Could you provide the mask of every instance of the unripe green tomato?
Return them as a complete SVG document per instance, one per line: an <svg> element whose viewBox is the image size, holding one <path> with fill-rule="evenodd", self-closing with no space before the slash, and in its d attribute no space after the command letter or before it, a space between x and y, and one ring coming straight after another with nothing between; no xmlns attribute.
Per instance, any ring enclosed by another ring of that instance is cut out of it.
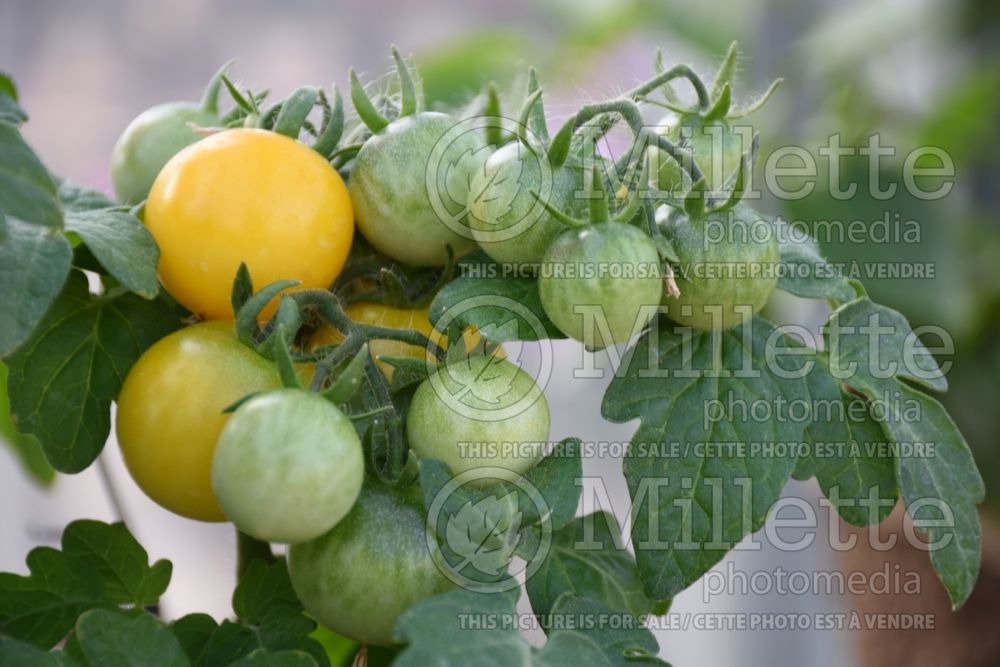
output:
<svg viewBox="0 0 1000 667"><path fill-rule="evenodd" d="M292 545L288 551L287 560L291 583L305 610L321 624L342 635L366 644L388 645L396 643L393 632L396 621L405 610L422 599L453 590L454 584L437 567L428 549L425 531L425 512L417 486L399 491L371 482L365 486L350 513L329 532L315 540Z"/></svg>
<svg viewBox="0 0 1000 667"><path fill-rule="evenodd" d="M579 215L585 208L585 200L577 200L574 195L584 189L583 169L567 165L553 170L549 167L547 155L535 153L521 142L512 142L497 150L486 162L483 169L476 172L471 182L468 220L473 234L481 247L497 262L525 265L538 263L553 240L566 229L565 225L554 218L531 192L539 193L545 202L572 215Z"/></svg>
<svg viewBox="0 0 1000 667"><path fill-rule="evenodd" d="M662 291L661 263L657 249L647 234L630 225L614 222L606 222L564 232L549 248L543 259L539 281L539 292L545 313L563 333L594 349L625 342L654 316L660 303Z"/></svg>
<svg viewBox="0 0 1000 667"><path fill-rule="evenodd" d="M478 355L440 368L419 386L412 399L407 415L407 436L412 451L422 458L436 459L446 463L455 475L478 468L500 467L522 475L534 466L544 453L544 444L549 437L550 413L546 398L532 377L514 364L498 357ZM484 478L483 483L495 482L492 478Z"/></svg>
<svg viewBox="0 0 1000 667"><path fill-rule="evenodd" d="M746 205L739 205L730 212L713 213L700 220L693 220L677 211L668 219L664 231L680 258L680 274L676 280L681 295L675 298L665 293L663 301L668 317L679 324L701 330L724 330L738 325L749 319L767 303L777 283L777 269L780 262L780 251L770 223Z"/></svg>
<svg viewBox="0 0 1000 667"><path fill-rule="evenodd" d="M449 115L433 112L423 112L395 120L368 140L357 154L352 168L349 186L357 227L369 242L385 255L411 266L441 266L447 262L446 244L451 246L457 258L476 247L468 229L464 236L451 228L441 217L454 214L458 225L465 225L464 217L447 203L459 202L464 207L468 199L468 185L473 167L468 157L479 154L484 145L475 133L469 132L458 135L439 156L431 156L438 141L459 122ZM438 175L446 175L446 182L439 182L436 203L428 192L427 169Z"/></svg>
<svg viewBox="0 0 1000 667"><path fill-rule="evenodd" d="M189 123L205 127L217 126L222 122L217 115L206 111L199 104L184 102L157 105L143 112L129 124L114 146L111 157L111 173L114 192L120 201L127 204L137 204L146 198L157 176L165 164L183 148L199 140L201 136L193 131Z"/></svg>
<svg viewBox="0 0 1000 667"><path fill-rule="evenodd" d="M697 117L689 117L679 120L674 116L661 122L661 126L667 126L666 136L676 144L691 151L706 180L708 191L724 190L729 178L738 170L744 152L749 149L749 142L724 119L704 123ZM650 172L656 174L657 187L661 190L680 193L686 186L679 163L664 151L649 151Z"/></svg>
<svg viewBox="0 0 1000 667"><path fill-rule="evenodd" d="M239 407L223 429L216 447L212 471L212 488L223 512L242 532L264 541L294 543L313 539L327 532L348 513L360 491L364 477L364 462L360 440L350 421L337 407L318 395L304 390L285 388L257 395Z"/></svg>

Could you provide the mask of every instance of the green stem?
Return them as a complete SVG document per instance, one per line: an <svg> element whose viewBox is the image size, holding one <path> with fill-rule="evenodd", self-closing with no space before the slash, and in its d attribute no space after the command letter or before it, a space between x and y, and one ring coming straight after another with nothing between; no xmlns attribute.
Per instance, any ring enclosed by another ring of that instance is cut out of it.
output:
<svg viewBox="0 0 1000 667"><path fill-rule="evenodd" d="M658 148L665 152L678 162L681 168L686 171L691 179L692 183L696 183L703 178L703 174L690 152L680 148L664 136L658 134L652 131L646 130L646 136L649 141Z"/></svg>
<svg viewBox="0 0 1000 667"><path fill-rule="evenodd" d="M643 97L672 80L682 78L689 80L695 91L698 101L698 107L703 110L708 108L711 103L707 88L702 80L689 66L681 64L672 67L640 85L625 93L625 97L636 99Z"/></svg>

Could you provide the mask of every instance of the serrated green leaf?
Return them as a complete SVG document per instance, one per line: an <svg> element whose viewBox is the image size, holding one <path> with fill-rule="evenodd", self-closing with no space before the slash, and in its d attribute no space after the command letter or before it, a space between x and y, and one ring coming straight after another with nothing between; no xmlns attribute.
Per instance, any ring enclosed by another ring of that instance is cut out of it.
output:
<svg viewBox="0 0 1000 667"><path fill-rule="evenodd" d="M0 242L0 358L7 357L30 336L62 288L70 269L73 254L70 245L62 235L45 228L28 224L12 218L6 218L6 235ZM5 218L0 210L0 221Z"/></svg>
<svg viewBox="0 0 1000 667"><path fill-rule="evenodd" d="M182 617L170 623L168 627L178 641L182 649L193 665L199 665L199 660L211 636L218 626L213 617L204 613L193 613Z"/></svg>
<svg viewBox="0 0 1000 667"><path fill-rule="evenodd" d="M47 487L55 478L55 471L48 463L37 439L33 436L21 433L16 430L11 419L9 400L7 394L7 382L8 370L5 364L0 363L0 439L4 440L11 447L26 470L34 480Z"/></svg>
<svg viewBox="0 0 1000 667"><path fill-rule="evenodd" d="M652 610L653 603L644 593L634 557L626 550L617 521L609 512L598 512L577 519L553 535L551 546L539 568L525 583L533 611L546 627L547 619L559 597L567 592L600 602L612 609L634 615L637 619Z"/></svg>
<svg viewBox="0 0 1000 667"><path fill-rule="evenodd" d="M908 321L896 311L862 298L846 304L832 313L825 332L831 368L838 378L873 401L874 417L883 424L890 439L901 446L896 459L896 470L900 491L916 527L925 529L937 547L930 550L931 562L947 591L954 607L960 607L971 593L979 570L981 555L981 528L976 506L985 497L985 488L967 443L942 405L936 400L913 386L939 391L946 389L947 382L935 359L913 334ZM915 502L931 502L929 506L912 516Z"/></svg>
<svg viewBox="0 0 1000 667"><path fill-rule="evenodd" d="M148 614L128 615L114 611L97 609L85 612L76 623L76 636L83 654L91 665L100 665L104 667L147 667L152 664L161 667L190 667L190 663L177 640L161 622Z"/></svg>
<svg viewBox="0 0 1000 667"><path fill-rule="evenodd" d="M842 276L834 265L828 263L821 253L817 243L802 230L795 229L780 217L772 220L779 245L781 264L781 271L777 287L797 296L818 299L829 299L837 303L845 302L853 299L855 294L846 277Z"/></svg>
<svg viewBox="0 0 1000 667"><path fill-rule="evenodd" d="M254 560L242 577L233 594L233 610L242 621L253 624L259 624L276 609L283 611L302 612L302 607L292 587L284 560L268 564L260 560Z"/></svg>
<svg viewBox="0 0 1000 667"><path fill-rule="evenodd" d="M294 650L309 654L320 665L328 664L322 646L309 636L316 628L316 622L304 616L302 606L292 588L284 559L268 564L257 560L252 562L242 576L233 596L233 608L241 623L254 626L260 647L276 651Z"/></svg>
<svg viewBox="0 0 1000 667"><path fill-rule="evenodd" d="M0 633L23 640L48 649L67 635L82 612L93 608L129 605L138 608L156 603L169 582L172 565L167 561L159 561L150 566L147 553L122 524L105 524L97 521L79 520L68 525L63 534L61 551L47 547L34 548L28 555L27 562L30 572L28 576L0 572Z"/></svg>
<svg viewBox="0 0 1000 667"><path fill-rule="evenodd" d="M795 465L794 449L761 454L752 448L802 442L804 425L793 420L757 419L752 409L726 411L726 405L756 406L760 400L773 409L779 400L786 403L809 398L801 373L802 356L783 355L777 370L765 344L775 327L759 317L742 327L719 333L677 333L662 320L638 341L605 394L601 413L614 423L640 419L623 467L633 501L632 539L646 593L652 599L670 598L698 579L739 541L762 526L771 506L778 498ZM775 370L794 377L780 378Z"/></svg>
<svg viewBox="0 0 1000 667"><path fill-rule="evenodd" d="M97 190L63 179L58 186L58 195L65 212L82 212L117 207L116 202Z"/></svg>
<svg viewBox="0 0 1000 667"><path fill-rule="evenodd" d="M105 596L111 601L141 608L157 604L169 583L173 567L169 561L161 560L149 565L147 552L130 533L123 523L108 524L90 520L79 520L71 523L65 528L62 538L63 553L69 557L85 562L92 576L99 577L104 583Z"/></svg>
<svg viewBox="0 0 1000 667"><path fill-rule="evenodd" d="M73 272L64 290L56 299L30 339L7 360L10 371L8 386L13 416L19 430L37 436L52 467L64 472L78 472L88 466L102 450L110 431L110 403L117 395L127 372L145 349L181 325L179 315L162 300L147 301L133 294L94 297L89 294L86 277L82 273Z"/></svg>
<svg viewBox="0 0 1000 667"><path fill-rule="evenodd" d="M260 641L252 628L226 620L219 624L207 614L190 614L172 623L169 627L194 667L212 667L216 665L227 665L249 654L260 647Z"/></svg>
<svg viewBox="0 0 1000 667"><path fill-rule="evenodd" d="M891 513L899 493L895 468L895 457L889 447L891 443L863 400L842 391L838 382L831 376L825 355L814 355L815 365L807 377L813 416L805 431L805 441L810 447L809 455L799 457L794 474L800 480L815 476L823 492L844 519L857 527L880 523Z"/></svg>
<svg viewBox="0 0 1000 667"><path fill-rule="evenodd" d="M436 328L443 328L442 320L446 315L450 323L457 322L463 330L473 325L484 338L496 343L518 340L526 341L565 337L546 316L542 308L536 279L506 275L502 266L493 262L483 253L477 253L461 262L462 274L442 288L430 305L429 318Z"/></svg>
<svg viewBox="0 0 1000 667"><path fill-rule="evenodd" d="M58 198L56 185L49 173L31 149L24 141L16 127L9 123L0 121L0 213L4 213L8 218L16 218L27 223L60 230L63 222L62 210Z"/></svg>
<svg viewBox="0 0 1000 667"><path fill-rule="evenodd" d="M580 629L596 622L613 621L609 616L621 614L596 602L566 595L557 602L552 612L566 620L552 632L546 645L540 650L533 649L519 633L516 605L519 594L517 588L500 593L481 593L459 590L427 599L413 606L400 617L396 627L397 636L408 644L393 664L397 667L539 667L574 665L626 666L632 663L625 653L649 656L659 649L650 631L637 626L625 629ZM646 656L644 664L665 665L662 661Z"/></svg>
<svg viewBox="0 0 1000 667"><path fill-rule="evenodd" d="M525 525L530 525L547 521L553 531L561 529L574 518L582 490L582 442L576 438L566 438L558 443L555 448L534 467L526 473L525 477L538 491L544 500L548 511L548 516L539 516L534 501L524 496L522 489L518 489L521 494L519 505L523 508Z"/></svg>
<svg viewBox="0 0 1000 667"><path fill-rule="evenodd" d="M87 246L104 269L128 289L148 299L154 299L160 290L157 269L159 249L151 234L139 220L125 209L113 208L81 211L68 211L65 220L66 231L75 232Z"/></svg>
<svg viewBox="0 0 1000 667"><path fill-rule="evenodd" d="M897 458L897 471L901 492L915 527L925 530L937 547L930 550L931 562L947 591L955 609L961 607L971 593L978 575L981 557L981 526L976 506L985 498L985 487L966 442L943 406L935 399L902 383L897 383L903 401L912 401L919 405L920 419L913 420L891 403L884 417L886 428L897 443L934 443L933 455L916 453L902 454ZM913 504L922 501L931 501L933 505L914 511ZM949 522L945 511L950 511L954 520ZM947 525L939 525L943 517Z"/></svg>
<svg viewBox="0 0 1000 667"><path fill-rule="evenodd" d="M908 321L902 314L890 308L874 303L869 298L860 298L845 304L832 313L824 330L831 371L836 377L853 386L869 386L877 391L881 385L891 390L895 378L904 379L931 390L940 392L947 391L947 380L933 356L913 333Z"/></svg>

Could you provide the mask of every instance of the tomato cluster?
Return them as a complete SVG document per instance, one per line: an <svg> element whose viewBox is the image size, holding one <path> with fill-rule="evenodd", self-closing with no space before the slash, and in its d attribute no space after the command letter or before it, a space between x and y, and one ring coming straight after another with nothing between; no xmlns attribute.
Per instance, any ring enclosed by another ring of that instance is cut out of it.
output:
<svg viewBox="0 0 1000 667"><path fill-rule="evenodd" d="M160 340L132 367L118 399L117 433L126 464L138 485L158 504L187 518L230 522L253 539L287 544L290 578L306 609L326 626L360 641L390 644L396 617L413 602L452 587L427 552L421 498L412 473L421 458L442 461L454 475L494 466L523 476L541 459L551 426L548 402L535 380L474 331L436 331L427 305L434 291L407 290L404 278L416 272L448 278L454 259L481 247L493 260L535 274L543 318L590 349L625 343L662 311L679 324L700 329L729 328L763 307L775 285L773 277L718 279L679 269L719 263L776 264L774 243L706 244L706 225L722 220L731 206L685 204L699 189L699 170L680 158L704 159L702 144L654 137L639 125L638 108L630 97L584 108L549 138L535 74L515 132L455 132L459 117L425 110L406 64L395 51L400 95L391 108L368 97L352 70L350 94L360 122L351 130L356 144L337 149L344 122L338 94L332 107L312 89L302 89L279 106L263 111L255 98L237 100L246 111L221 118L214 103L164 105L143 113L124 133L113 158L115 191L124 203L144 202L144 224L159 245L159 275L165 291L200 321ZM629 159L614 163L597 155L594 142L620 116L629 123L635 140ZM406 471L384 472L373 430L398 415ZM653 174L662 191L689 190L686 200L664 197L675 212L657 223L651 202L641 200L652 153L668 158ZM312 106L322 107L324 121L313 147L299 140ZM375 411L359 409L360 387L395 398ZM247 273L257 286L279 285L248 301L238 277ZM724 143L723 170L742 166L743 153ZM725 124L693 111L687 125ZM465 345L448 347L446 337L462 333ZM625 180L614 188L615 167L624 167ZM443 179L427 176L443 163ZM468 445L522 445L469 449Z"/></svg>

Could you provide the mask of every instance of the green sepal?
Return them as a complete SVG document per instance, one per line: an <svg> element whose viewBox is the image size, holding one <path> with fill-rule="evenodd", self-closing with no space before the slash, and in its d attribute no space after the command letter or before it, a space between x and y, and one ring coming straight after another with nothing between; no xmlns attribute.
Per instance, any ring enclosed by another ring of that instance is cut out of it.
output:
<svg viewBox="0 0 1000 667"><path fill-rule="evenodd" d="M308 115L317 101L318 95L317 88L310 86L303 86L292 93L282 104L273 128L274 132L297 139L302 129Z"/></svg>
<svg viewBox="0 0 1000 667"><path fill-rule="evenodd" d="M383 129L389 124L389 120L379 111L365 91L352 67L349 72L351 100L357 115L374 135Z"/></svg>

